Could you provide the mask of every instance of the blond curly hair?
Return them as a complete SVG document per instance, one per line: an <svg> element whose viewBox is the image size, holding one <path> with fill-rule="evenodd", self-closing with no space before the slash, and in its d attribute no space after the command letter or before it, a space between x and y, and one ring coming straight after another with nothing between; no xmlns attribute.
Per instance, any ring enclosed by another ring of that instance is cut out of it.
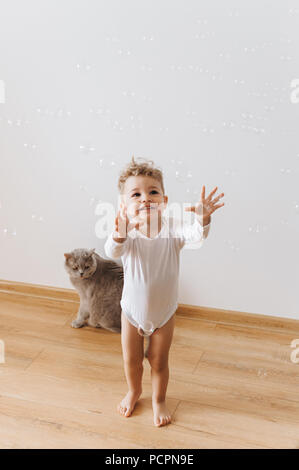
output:
<svg viewBox="0 0 299 470"><path fill-rule="evenodd" d="M161 184L163 195L165 194L162 170L159 168L154 166L154 162L151 160L143 159L139 157L138 160L142 160L139 164L135 159L133 155L131 160L125 167L121 172L119 177L118 184L119 193L123 194L124 190L124 186L127 179L131 176L137 176L141 175L153 177L155 179Z"/></svg>

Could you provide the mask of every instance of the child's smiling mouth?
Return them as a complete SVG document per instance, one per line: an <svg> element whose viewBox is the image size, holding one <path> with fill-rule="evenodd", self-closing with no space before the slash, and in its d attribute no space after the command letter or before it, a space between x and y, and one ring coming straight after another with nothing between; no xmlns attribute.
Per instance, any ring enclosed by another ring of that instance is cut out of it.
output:
<svg viewBox="0 0 299 470"><path fill-rule="evenodd" d="M140 207L139 212L142 211L147 211L156 210L157 208L157 206L146 206L141 208Z"/></svg>

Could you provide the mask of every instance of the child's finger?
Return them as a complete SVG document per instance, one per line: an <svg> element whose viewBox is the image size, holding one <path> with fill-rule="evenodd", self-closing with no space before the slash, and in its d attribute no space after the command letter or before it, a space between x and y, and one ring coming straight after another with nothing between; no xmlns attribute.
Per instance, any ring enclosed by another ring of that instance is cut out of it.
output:
<svg viewBox="0 0 299 470"><path fill-rule="evenodd" d="M120 235L120 237L126 237L126 222L124 218L122 217L121 210L118 210L117 216L116 219L116 230Z"/></svg>
<svg viewBox="0 0 299 470"><path fill-rule="evenodd" d="M127 209L125 206L124 210L124 214L126 221L127 226L129 223L129 218L127 213Z"/></svg>
<svg viewBox="0 0 299 470"><path fill-rule="evenodd" d="M217 202L218 200L224 196L224 193L221 193L220 195L215 198L214 197L213 203Z"/></svg>
<svg viewBox="0 0 299 470"><path fill-rule="evenodd" d="M128 220L127 209L125 205L121 210L121 214L122 218L126 223L127 226L128 224L129 218Z"/></svg>
<svg viewBox="0 0 299 470"><path fill-rule="evenodd" d="M207 201L210 201L214 193L217 191L218 187L216 186L211 192L207 198Z"/></svg>

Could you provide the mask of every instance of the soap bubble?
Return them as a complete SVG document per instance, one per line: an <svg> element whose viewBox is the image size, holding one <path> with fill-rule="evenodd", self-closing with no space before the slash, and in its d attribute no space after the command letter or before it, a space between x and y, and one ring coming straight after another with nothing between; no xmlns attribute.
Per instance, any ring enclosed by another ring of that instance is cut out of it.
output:
<svg viewBox="0 0 299 470"><path fill-rule="evenodd" d="M37 146L36 144L32 144L24 143L23 146L28 149L30 149L34 151L36 150Z"/></svg>
<svg viewBox="0 0 299 470"><path fill-rule="evenodd" d="M80 145L79 148L80 152L85 154L89 154L95 151L95 147L91 146Z"/></svg>
<svg viewBox="0 0 299 470"><path fill-rule="evenodd" d="M84 63L77 63L76 66L76 70L79 72L85 71L88 72L90 71L92 66L90 64Z"/></svg>
<svg viewBox="0 0 299 470"><path fill-rule="evenodd" d="M144 323L143 329L141 325L139 325L138 332L139 335L142 336L146 337L151 335L154 331L154 327L152 322L148 320L147 319Z"/></svg>

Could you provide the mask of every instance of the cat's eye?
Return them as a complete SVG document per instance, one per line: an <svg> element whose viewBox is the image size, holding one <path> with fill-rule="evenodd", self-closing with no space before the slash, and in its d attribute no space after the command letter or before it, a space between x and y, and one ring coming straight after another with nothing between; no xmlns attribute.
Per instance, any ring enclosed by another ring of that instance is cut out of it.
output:
<svg viewBox="0 0 299 470"><path fill-rule="evenodd" d="M76 270L78 269L78 266L73 266L73 269Z"/></svg>

